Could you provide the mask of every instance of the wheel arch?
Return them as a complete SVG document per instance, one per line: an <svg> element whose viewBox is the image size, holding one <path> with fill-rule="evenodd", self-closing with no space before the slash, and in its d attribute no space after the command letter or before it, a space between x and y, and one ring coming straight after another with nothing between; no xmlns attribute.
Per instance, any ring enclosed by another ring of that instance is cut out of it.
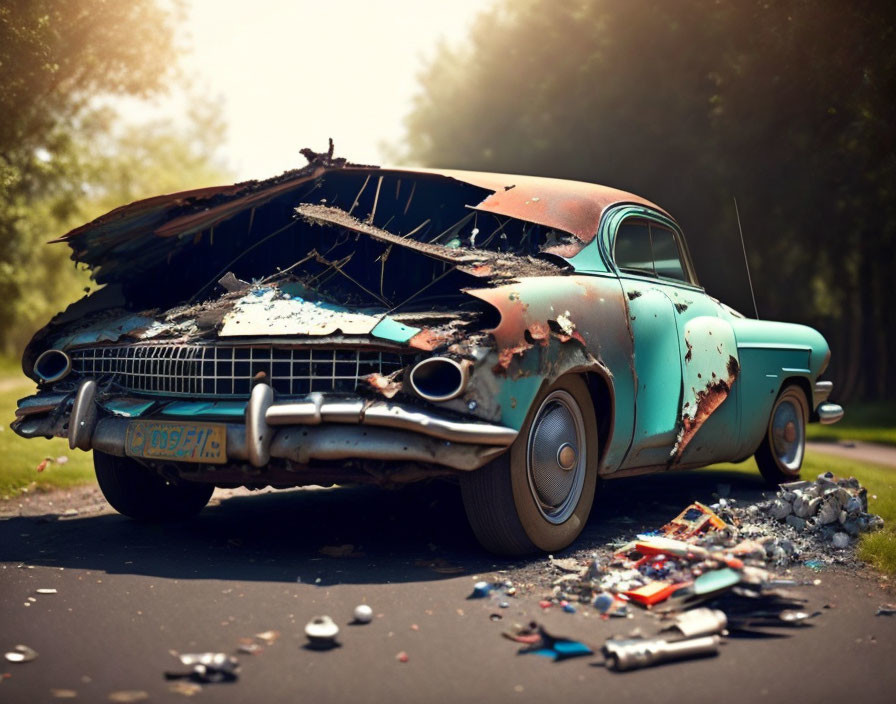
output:
<svg viewBox="0 0 896 704"><path fill-rule="evenodd" d="M809 409L810 419L814 410L812 401L813 399L812 389L808 377L795 375L787 377L783 380L778 391L778 396L788 385L794 385L801 389L806 399L807 405Z"/></svg>
<svg viewBox="0 0 896 704"><path fill-rule="evenodd" d="M612 382L603 370L591 369L582 373L594 406L597 422L598 444L598 474L602 468L610 446L615 426L615 394Z"/></svg>

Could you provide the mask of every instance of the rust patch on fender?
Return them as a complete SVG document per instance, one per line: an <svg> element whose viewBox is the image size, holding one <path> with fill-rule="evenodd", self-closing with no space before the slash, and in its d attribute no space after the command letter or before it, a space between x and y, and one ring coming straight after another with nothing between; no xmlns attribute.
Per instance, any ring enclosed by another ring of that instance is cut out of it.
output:
<svg viewBox="0 0 896 704"><path fill-rule="evenodd" d="M523 342L513 347L505 347L499 350L498 355L498 362L493 368L493 373L505 373L509 367L515 355L522 355L535 346L527 342Z"/></svg>
<svg viewBox="0 0 896 704"><path fill-rule="evenodd" d="M697 407L693 417L686 413L682 415L682 426L670 458L670 464L677 462L702 425L711 415L729 396L731 387L739 374L740 369L738 360L730 355L727 364L728 379L715 379L707 384L706 388L697 393L696 402Z"/></svg>
<svg viewBox="0 0 896 704"><path fill-rule="evenodd" d="M451 340L453 336L448 331L439 331L429 328L425 328L411 338L407 343L410 347L424 351L431 351Z"/></svg>
<svg viewBox="0 0 896 704"><path fill-rule="evenodd" d="M550 326L545 322L536 321L528 326L527 331L529 338L533 341L545 346L548 344L550 333Z"/></svg>

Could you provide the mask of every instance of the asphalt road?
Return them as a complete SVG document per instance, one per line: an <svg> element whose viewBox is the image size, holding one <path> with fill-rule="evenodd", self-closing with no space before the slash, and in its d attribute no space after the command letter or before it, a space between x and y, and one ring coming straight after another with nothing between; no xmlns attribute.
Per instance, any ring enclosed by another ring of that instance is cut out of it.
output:
<svg viewBox="0 0 896 704"><path fill-rule="evenodd" d="M367 489L305 490L226 498L189 523L163 526L143 525L85 505L77 516L61 517L49 512L0 519L0 650L24 643L40 653L35 661L18 665L0 661L0 702L43 702L74 692L80 701L102 702L116 691L146 692L149 701L180 701L185 695L171 691L162 673L178 666L168 650L234 652L241 639L273 628L282 635L257 655L242 655L238 682L205 685L194 699L218 702L711 702L892 702L896 684L896 616L874 616L879 604L894 600L872 572L798 571L796 577L822 583L802 589L822 614L811 627L778 631L775 638L729 638L717 657L620 674L604 669L600 656L555 663L535 655L517 655L517 645L499 636L504 628L536 618L556 632L598 646L608 637L640 627L650 634L658 627L651 616L609 621L537 606L542 589L525 590L503 611L491 600L466 600L475 579L507 569L501 576L520 582L539 582L546 559L500 561L479 551L468 528L454 487L435 485L396 492ZM663 523L694 499L709 501L718 481L727 482L738 499L757 498L762 487L757 478L705 473L623 480L607 484L577 550L596 548L614 538ZM317 614L330 614L341 626L341 647L323 653L304 649L303 625ZM369 602L377 616L370 625L348 626L355 604ZM352 544L354 556L327 557L321 547ZM57 594L37 594L39 588L57 588Z"/></svg>

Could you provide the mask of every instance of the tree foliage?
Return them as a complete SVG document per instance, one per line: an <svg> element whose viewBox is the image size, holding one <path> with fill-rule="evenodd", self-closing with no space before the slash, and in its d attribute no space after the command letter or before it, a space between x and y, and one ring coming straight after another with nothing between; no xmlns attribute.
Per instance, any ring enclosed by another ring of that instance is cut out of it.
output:
<svg viewBox="0 0 896 704"><path fill-rule="evenodd" d="M752 311L731 199L738 197L759 309L763 318L804 321L823 330L835 350L833 370L841 391L880 398L893 391L886 350L896 343L896 318L887 298L887 282L894 265L896 150L893 145L896 121L896 6L887 2L819 0L577 0L505 0L479 17L465 46L443 46L420 77L420 90L407 121L406 158L431 165L550 175L605 183L646 195L673 212L684 226L702 281L710 292L746 311Z"/></svg>
<svg viewBox="0 0 896 704"><path fill-rule="evenodd" d="M199 102L189 120L181 120L179 128L162 121L138 126L124 124L114 106L121 97L143 100L164 94L179 77L177 73L178 46L174 27L181 14L179 3L156 0L11 0L0 5L0 160L0 352L11 353L21 348L31 332L89 284L87 273L74 269L67 246L44 244L82 222L123 203L162 191L206 184L221 177L222 167L214 162L215 137L223 128L213 107Z"/></svg>

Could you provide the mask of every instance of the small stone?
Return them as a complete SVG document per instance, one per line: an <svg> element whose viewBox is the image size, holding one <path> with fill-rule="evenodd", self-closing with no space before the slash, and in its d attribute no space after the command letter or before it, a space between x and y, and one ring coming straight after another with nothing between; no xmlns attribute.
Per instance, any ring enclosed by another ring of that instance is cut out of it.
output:
<svg viewBox="0 0 896 704"><path fill-rule="evenodd" d="M493 587L487 582L483 581L479 581L474 584L473 591L468 598L482 598L487 597Z"/></svg>
<svg viewBox="0 0 896 704"><path fill-rule="evenodd" d="M114 702L121 704L125 704L134 702L143 701L149 698L149 694L145 691L139 690L123 690L111 692L108 696L108 700Z"/></svg>
<svg viewBox="0 0 896 704"><path fill-rule="evenodd" d="M833 546L838 549L842 549L848 547L849 543L849 536L845 533L839 532L835 533L832 539Z"/></svg>
<svg viewBox="0 0 896 704"><path fill-rule="evenodd" d="M781 499L775 499L768 511L770 516L778 520L784 520L792 511L792 505Z"/></svg>
<svg viewBox="0 0 896 704"><path fill-rule="evenodd" d="M38 655L37 652L28 646L19 644L19 645L14 646L12 650L5 653L5 659L10 662L21 663L30 662L36 659Z"/></svg>
<svg viewBox="0 0 896 704"><path fill-rule="evenodd" d="M52 697L57 698L63 699L76 698L78 693L74 690L68 689L52 689L50 690Z"/></svg>
<svg viewBox="0 0 896 704"><path fill-rule="evenodd" d="M804 519L811 515L810 510L811 501L802 496L798 496L792 506L794 515L799 518ZM790 523L789 519L787 523Z"/></svg>
<svg viewBox="0 0 896 704"><path fill-rule="evenodd" d="M786 523L791 526L798 531L802 532L806 527L806 522L805 518L802 518L792 514L786 517Z"/></svg>
<svg viewBox="0 0 896 704"><path fill-rule="evenodd" d="M373 616L373 612L371 607L365 604L361 604L356 606L353 613L355 623L364 624L371 623Z"/></svg>
<svg viewBox="0 0 896 704"><path fill-rule="evenodd" d="M180 681L169 684L169 691L173 693L180 694L186 696L193 696L202 691L202 687L198 683L183 681Z"/></svg>
<svg viewBox="0 0 896 704"><path fill-rule="evenodd" d="M819 524L826 525L838 521L840 513L839 507L836 501L826 498L823 502L818 512L817 517Z"/></svg>
<svg viewBox="0 0 896 704"><path fill-rule="evenodd" d="M853 496L845 503L844 508L846 512L851 514L861 512L863 509L861 500L857 497Z"/></svg>

